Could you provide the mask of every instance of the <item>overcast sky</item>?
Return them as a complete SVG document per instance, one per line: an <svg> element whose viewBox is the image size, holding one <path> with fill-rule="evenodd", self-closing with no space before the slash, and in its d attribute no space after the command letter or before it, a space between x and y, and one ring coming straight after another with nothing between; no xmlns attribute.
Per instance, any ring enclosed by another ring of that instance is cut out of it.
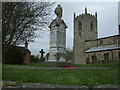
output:
<svg viewBox="0 0 120 90"><path fill-rule="evenodd" d="M63 15L62 20L63 18L68 27L67 30L66 37L67 41L66 42L66 46L67 48L71 48L72 50L73 46L73 15L75 12L77 16L78 15L84 13L84 8L87 7L88 13L95 14L96 11L98 14L98 36L99 38L102 37L110 36L118 34L118 3L116 2L98 2L100 3L96 2L59 2L61 3L56 3L55 7L53 7L53 12L55 8L56 8L57 4L61 4L61 5L63 9ZM30 43L29 46L29 48L32 54L36 55L39 54L39 50L41 49L45 49L44 50L46 54L49 50L49 38L50 34L49 31L39 31L37 34L39 35L40 33L40 37L36 38L34 43ZM52 13L53 19L56 17L54 13ZM120 25L120 22L119 23Z"/></svg>

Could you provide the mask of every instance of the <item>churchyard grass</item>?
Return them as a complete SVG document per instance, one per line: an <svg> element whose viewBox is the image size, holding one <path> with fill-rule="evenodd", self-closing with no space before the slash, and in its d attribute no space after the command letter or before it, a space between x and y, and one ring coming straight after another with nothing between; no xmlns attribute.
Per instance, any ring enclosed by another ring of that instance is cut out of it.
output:
<svg viewBox="0 0 120 90"><path fill-rule="evenodd" d="M44 62L41 62L37 63L33 63L20 65L10 64L3 64L3 66L17 66L24 67L22 66L29 67L44 67Z"/></svg>
<svg viewBox="0 0 120 90"><path fill-rule="evenodd" d="M83 67L81 68L86 67L108 67L117 68L118 67L118 63L119 65L120 63L116 62L112 63L107 64L109 63L101 64L71 64L71 66L75 66L79 68L80 68ZM3 66L17 66L24 67L22 66L29 67L44 67L44 62L40 62L38 63L32 63L23 65L19 65L7 64L3 64Z"/></svg>
<svg viewBox="0 0 120 90"><path fill-rule="evenodd" d="M3 72L2 70L3 74L2 79L5 81L12 81L25 82L42 83L52 84L67 85L83 85L87 86L92 87L96 85L105 85L107 84L112 85L110 84L115 85L117 85L119 82L120 84L119 77L120 72L118 72L118 67L116 67L109 69L102 69L86 70L81 70L83 69L79 70L48 70L44 69L46 70L40 69L21 69L11 68L3 67ZM109 67L111 66L113 67L110 63ZM113 65L118 65L116 64L115 64ZM104 64L103 65L104 67Z"/></svg>
<svg viewBox="0 0 120 90"><path fill-rule="evenodd" d="M107 67L118 68L118 67L120 64L120 62L113 62L109 63L99 64L72 64L73 66L80 67Z"/></svg>

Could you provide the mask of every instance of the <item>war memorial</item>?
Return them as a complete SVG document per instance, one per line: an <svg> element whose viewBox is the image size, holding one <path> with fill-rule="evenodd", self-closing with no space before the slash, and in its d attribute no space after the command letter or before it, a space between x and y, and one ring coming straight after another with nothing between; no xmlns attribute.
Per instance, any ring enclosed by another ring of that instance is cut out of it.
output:
<svg viewBox="0 0 120 90"><path fill-rule="evenodd" d="M46 66L51 67L57 67L64 66L68 64L66 61L65 54L66 56L66 30L67 26L62 18L63 9L62 9L61 5L58 4L58 5L54 12L55 12L55 13L57 17L53 20L52 21L49 26L50 30L50 39L49 54L47 60L45 62Z"/></svg>

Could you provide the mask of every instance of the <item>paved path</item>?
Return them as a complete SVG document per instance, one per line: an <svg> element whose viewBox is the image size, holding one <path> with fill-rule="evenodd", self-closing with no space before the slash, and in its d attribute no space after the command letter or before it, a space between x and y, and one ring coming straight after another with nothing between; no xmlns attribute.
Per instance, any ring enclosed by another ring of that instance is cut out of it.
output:
<svg viewBox="0 0 120 90"><path fill-rule="evenodd" d="M91 89L87 86L72 85L61 85L49 84L35 83L18 83L14 81L3 81L4 85L3 84L3 88L72 88L72 90L74 89L75 90L80 90L80 88L84 88L83 89L85 88L85 90L93 90ZM113 88L110 90L119 90L120 85L97 85L99 86L94 86L93 89L96 88Z"/></svg>
<svg viewBox="0 0 120 90"><path fill-rule="evenodd" d="M15 68L28 69L52 69L65 70L76 70L89 69L96 69L94 70L99 69L111 69L108 67L90 67L78 68L54 68L42 67L34 67L24 66L20 67L22 66L6 66L4 67Z"/></svg>

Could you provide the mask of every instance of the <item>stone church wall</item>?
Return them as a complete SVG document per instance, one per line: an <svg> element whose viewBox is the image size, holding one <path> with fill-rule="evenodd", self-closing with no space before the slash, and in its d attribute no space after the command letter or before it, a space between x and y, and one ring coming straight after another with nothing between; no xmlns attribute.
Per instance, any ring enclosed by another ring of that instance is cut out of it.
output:
<svg viewBox="0 0 120 90"><path fill-rule="evenodd" d="M120 44L120 36L118 35L110 36L108 37L98 38L97 21L97 13L94 14L96 15L92 15L88 13L87 14L87 9L85 9L85 14L80 14L82 15L76 16L74 13L74 44L73 49L74 55L74 59L73 63L78 64L86 64L86 60L89 59L92 63L92 58L96 58L101 61L101 60L105 60L105 53L108 53L109 55L109 60L119 60L120 58L120 50L116 50L112 49L114 50L99 51L95 52L85 53L85 51L93 47L100 47L104 46ZM93 23L91 26L91 22Z"/></svg>
<svg viewBox="0 0 120 90"><path fill-rule="evenodd" d="M88 40L97 38L97 15L92 15L88 13L87 14L87 9L85 9L85 14L79 15L80 16L75 16L75 13L74 16L74 48L73 46L74 54L74 63L77 64L86 64L86 57L87 55L84 51L90 47L88 46L87 46L85 41ZM91 21L92 23L92 29L91 26Z"/></svg>

